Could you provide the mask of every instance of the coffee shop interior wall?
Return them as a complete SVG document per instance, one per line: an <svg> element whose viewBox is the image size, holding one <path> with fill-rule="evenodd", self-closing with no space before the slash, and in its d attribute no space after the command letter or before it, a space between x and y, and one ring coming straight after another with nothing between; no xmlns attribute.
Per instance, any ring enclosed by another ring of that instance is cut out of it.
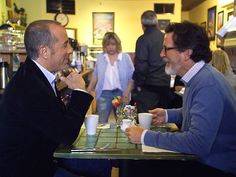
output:
<svg viewBox="0 0 236 177"><path fill-rule="evenodd" d="M6 7L5 0L0 0L0 26L4 21L3 17L4 19L6 15Z"/></svg>
<svg viewBox="0 0 236 177"><path fill-rule="evenodd" d="M207 22L207 17L208 9L212 7L217 6L216 11L216 27L218 21L217 17L218 12L224 11L224 21L223 19L224 25L227 21L227 16L229 12L233 11L233 0L228 0L228 1L232 2L227 5L228 6L224 6L223 7L222 2L227 1L225 0L207 0L205 1L191 10L184 13L182 13L181 19L183 20L187 20L200 24L203 22ZM217 38L214 39L216 40L211 41L211 49L214 50L216 49L216 44Z"/></svg>
<svg viewBox="0 0 236 177"><path fill-rule="evenodd" d="M72 28L77 28L77 38L80 43L86 44L90 46L93 45L92 34L92 12L115 12L114 27L114 31L118 34L121 39L122 43L123 51L133 52L135 48L135 43L137 39L143 32L141 27L140 18L141 14L146 10L153 10L154 6L154 3L175 3L175 10L173 14L158 15L159 19L169 19L173 22L179 22L181 19L181 0L122 0L75 0L75 5L76 15L69 15L69 24L65 27ZM50 13L46 13L46 0L35 1L29 0L10 0L16 3L18 7L22 7L25 8L27 15L27 23L31 22L38 19L54 19L55 14ZM0 0L2 4L6 0Z"/></svg>
<svg viewBox="0 0 236 177"><path fill-rule="evenodd" d="M114 31L118 34L122 41L123 51L129 52L133 52L135 48L135 43L137 38L143 33L140 22L140 16L142 12L149 9L153 10L154 3L174 3L175 5L174 14L168 14L158 15L158 19L169 19L173 22L179 22L185 20L189 20L196 23L200 24L207 21L207 13L208 9L216 5L217 5L216 19L218 12L224 10L224 24L227 20L227 16L228 12L232 11L232 6L223 7L218 3L222 0L207 0L202 3L189 11L181 12L181 0L114 0L75 0L75 7L76 15L69 15L69 24L65 27L72 28L77 28L77 38L80 43L86 44L89 46L93 46L92 31L92 12L115 12L114 27ZM27 15L27 23L31 22L38 19L54 19L55 14L49 13L46 12L46 0L37 1L25 0L9 0L11 4L16 3L18 7L22 7L25 8ZM3 16L7 17L7 10L13 10L13 4L11 8L6 7L6 0L0 0L0 24L3 20ZM211 41L211 48L214 49L216 48L216 40ZM217 25L217 19L216 22Z"/></svg>

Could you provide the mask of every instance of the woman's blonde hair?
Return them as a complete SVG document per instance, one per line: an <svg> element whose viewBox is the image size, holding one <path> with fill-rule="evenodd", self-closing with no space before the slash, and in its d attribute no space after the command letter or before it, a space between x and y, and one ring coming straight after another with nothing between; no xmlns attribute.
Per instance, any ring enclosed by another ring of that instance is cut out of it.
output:
<svg viewBox="0 0 236 177"><path fill-rule="evenodd" d="M110 40L114 40L116 44L117 48L117 52L120 53L122 50L121 41L117 35L116 33L112 32L109 32L105 33L105 34L103 38L102 44L103 48L103 52L107 51L106 50L106 46L110 44L109 43L112 41Z"/></svg>
<svg viewBox="0 0 236 177"><path fill-rule="evenodd" d="M212 66L213 66L222 73L224 74L229 71L232 70L229 59L228 55L225 51L221 50L214 50L212 54L212 58L211 62Z"/></svg>

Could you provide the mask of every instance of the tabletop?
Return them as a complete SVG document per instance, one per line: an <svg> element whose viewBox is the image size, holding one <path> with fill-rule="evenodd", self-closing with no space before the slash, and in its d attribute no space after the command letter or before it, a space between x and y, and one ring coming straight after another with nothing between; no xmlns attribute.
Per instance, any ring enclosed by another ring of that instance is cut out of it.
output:
<svg viewBox="0 0 236 177"><path fill-rule="evenodd" d="M97 129L96 135L90 136L86 134L86 130L82 127L78 137L73 145L65 147L64 146L58 147L54 153L54 157L59 158L71 158L92 159L110 159L145 160L149 159L156 160L191 160L196 159L196 156L188 154L179 153L163 152L142 152L142 148L141 145L133 144L129 141L124 132L118 127L111 125L110 128L102 129ZM159 127L155 128L155 131L175 131L177 130L171 126L173 125L166 125Z"/></svg>

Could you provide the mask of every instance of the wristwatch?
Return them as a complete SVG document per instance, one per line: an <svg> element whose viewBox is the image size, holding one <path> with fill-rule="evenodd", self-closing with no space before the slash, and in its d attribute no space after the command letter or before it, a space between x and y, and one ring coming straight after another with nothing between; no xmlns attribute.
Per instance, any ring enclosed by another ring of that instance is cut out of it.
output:
<svg viewBox="0 0 236 177"><path fill-rule="evenodd" d="M54 18L55 20L56 21L60 23L61 23L61 25L65 27L69 22L69 17L64 13L57 13Z"/></svg>

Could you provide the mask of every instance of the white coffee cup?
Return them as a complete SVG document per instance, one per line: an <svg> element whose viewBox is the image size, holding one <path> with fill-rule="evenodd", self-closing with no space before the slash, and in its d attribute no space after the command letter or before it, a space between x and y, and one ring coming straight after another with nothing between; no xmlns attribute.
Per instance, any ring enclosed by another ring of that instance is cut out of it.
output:
<svg viewBox="0 0 236 177"><path fill-rule="evenodd" d="M96 133L96 131L98 123L99 116L95 114L90 114L92 115L87 115L84 122L85 123L86 131L88 135L95 135Z"/></svg>
<svg viewBox="0 0 236 177"><path fill-rule="evenodd" d="M150 128L152 121L152 117L153 117L151 113L139 113L138 115L139 125L146 129L150 129Z"/></svg>
<svg viewBox="0 0 236 177"><path fill-rule="evenodd" d="M121 129L124 131L126 131L124 130L132 125L132 120L130 119L123 119L122 122Z"/></svg>

